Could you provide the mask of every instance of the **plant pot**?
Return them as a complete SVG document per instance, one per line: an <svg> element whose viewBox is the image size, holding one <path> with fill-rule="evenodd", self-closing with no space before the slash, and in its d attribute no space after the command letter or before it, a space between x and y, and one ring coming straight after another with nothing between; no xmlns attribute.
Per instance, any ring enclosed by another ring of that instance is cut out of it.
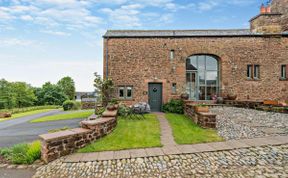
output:
<svg viewBox="0 0 288 178"><path fill-rule="evenodd" d="M237 95L233 94L228 94L227 96L228 100L236 100L237 99Z"/></svg>
<svg viewBox="0 0 288 178"><path fill-rule="evenodd" d="M184 94L180 94L182 95L180 96L182 100L188 100L189 98L189 94L185 93L182 93Z"/></svg>
<svg viewBox="0 0 288 178"><path fill-rule="evenodd" d="M116 110L116 109L115 105L109 105L105 108L109 111L112 111Z"/></svg>
<svg viewBox="0 0 288 178"><path fill-rule="evenodd" d="M207 106L195 106L194 109L196 113L203 112L209 112L209 107Z"/></svg>

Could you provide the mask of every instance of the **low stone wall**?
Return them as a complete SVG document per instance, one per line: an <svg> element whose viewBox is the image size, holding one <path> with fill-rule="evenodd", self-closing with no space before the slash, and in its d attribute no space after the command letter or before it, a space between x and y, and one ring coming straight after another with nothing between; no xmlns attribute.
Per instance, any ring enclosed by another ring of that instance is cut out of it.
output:
<svg viewBox="0 0 288 178"><path fill-rule="evenodd" d="M88 102L82 101L81 104L81 108L84 109L95 109L96 105L96 103L94 102Z"/></svg>
<svg viewBox="0 0 288 178"><path fill-rule="evenodd" d="M193 120L193 122L199 125L200 127L205 128L216 128L216 114L210 113L211 112L206 113L202 112L195 112L195 110L193 104L186 104L184 108L184 114Z"/></svg>
<svg viewBox="0 0 288 178"><path fill-rule="evenodd" d="M103 113L103 117L99 118L95 118L91 117L88 119L96 119L94 120L85 120L79 123L82 128L78 128L57 132L40 135L41 143L42 141L41 156L43 161L47 163L61 157L72 153L76 150L83 147L92 142L112 132L115 127L116 127L117 123L117 110L113 111L106 111Z"/></svg>

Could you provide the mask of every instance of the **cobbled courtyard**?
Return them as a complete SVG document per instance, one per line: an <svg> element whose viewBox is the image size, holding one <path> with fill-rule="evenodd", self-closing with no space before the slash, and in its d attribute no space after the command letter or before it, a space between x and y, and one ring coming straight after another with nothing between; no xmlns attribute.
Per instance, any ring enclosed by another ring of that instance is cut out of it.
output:
<svg viewBox="0 0 288 178"><path fill-rule="evenodd" d="M38 169L34 177L34 178L47 177L107 177L146 177L226 177L255 177L284 178L288 177L288 145L283 145L281 146L273 146L259 147L244 149L240 149L228 151L212 152L179 155L163 156L144 158L128 159L105 161L98 161L82 163L63 163L64 158L59 159L44 166Z"/></svg>

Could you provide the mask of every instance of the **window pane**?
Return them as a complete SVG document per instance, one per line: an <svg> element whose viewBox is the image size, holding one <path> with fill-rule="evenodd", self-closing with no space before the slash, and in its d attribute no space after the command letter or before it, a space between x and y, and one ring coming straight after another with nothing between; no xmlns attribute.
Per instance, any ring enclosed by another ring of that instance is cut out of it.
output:
<svg viewBox="0 0 288 178"><path fill-rule="evenodd" d="M213 85L216 86L217 84L217 80L218 76L217 78L218 74L217 76L217 71L207 71L206 74L206 85L209 86Z"/></svg>
<svg viewBox="0 0 288 178"><path fill-rule="evenodd" d="M259 78L259 67L260 69L259 65L254 65L254 78Z"/></svg>
<svg viewBox="0 0 288 178"><path fill-rule="evenodd" d="M204 87L199 87L199 100L206 100L205 95L205 87L203 86Z"/></svg>
<svg viewBox="0 0 288 178"><path fill-rule="evenodd" d="M286 65L282 65L281 68L281 78L284 78L285 80L286 76Z"/></svg>
<svg viewBox="0 0 288 178"><path fill-rule="evenodd" d="M205 72L203 71L199 72L198 73L199 81L199 85L205 85Z"/></svg>
<svg viewBox="0 0 288 178"><path fill-rule="evenodd" d="M252 77L252 66L251 65L247 65L247 77L250 78Z"/></svg>
<svg viewBox="0 0 288 178"><path fill-rule="evenodd" d="M197 70L197 58L198 57L194 56L189 58L186 60L186 70Z"/></svg>
<svg viewBox="0 0 288 178"><path fill-rule="evenodd" d="M176 87L176 83L173 83L172 86L172 93L175 94L177 89Z"/></svg>
<svg viewBox="0 0 288 178"><path fill-rule="evenodd" d="M124 98L124 87L119 87L119 98Z"/></svg>
<svg viewBox="0 0 288 178"><path fill-rule="evenodd" d="M174 58L174 50L171 50L170 53L170 60L173 60Z"/></svg>
<svg viewBox="0 0 288 178"><path fill-rule="evenodd" d="M217 59L214 58L210 56L206 56L206 70L217 70L218 68L218 64Z"/></svg>
<svg viewBox="0 0 288 178"><path fill-rule="evenodd" d="M201 70L205 70L205 56L198 56L198 69Z"/></svg>
<svg viewBox="0 0 288 178"><path fill-rule="evenodd" d="M132 98L132 87L127 87L127 98Z"/></svg>
<svg viewBox="0 0 288 178"><path fill-rule="evenodd" d="M207 100L212 100L212 97L217 95L217 89L218 88L214 87L207 86Z"/></svg>

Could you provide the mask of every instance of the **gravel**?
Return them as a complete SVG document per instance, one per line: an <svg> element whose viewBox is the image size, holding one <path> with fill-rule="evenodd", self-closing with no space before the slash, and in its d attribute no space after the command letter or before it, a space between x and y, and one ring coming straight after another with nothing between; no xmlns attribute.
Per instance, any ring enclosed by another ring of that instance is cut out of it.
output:
<svg viewBox="0 0 288 178"><path fill-rule="evenodd" d="M261 111L250 109L239 108L233 107L215 107L210 109L211 112L217 114L217 126L218 134L222 137L227 140L248 138L252 138L270 136L284 135L288 135L288 114L277 113Z"/></svg>

